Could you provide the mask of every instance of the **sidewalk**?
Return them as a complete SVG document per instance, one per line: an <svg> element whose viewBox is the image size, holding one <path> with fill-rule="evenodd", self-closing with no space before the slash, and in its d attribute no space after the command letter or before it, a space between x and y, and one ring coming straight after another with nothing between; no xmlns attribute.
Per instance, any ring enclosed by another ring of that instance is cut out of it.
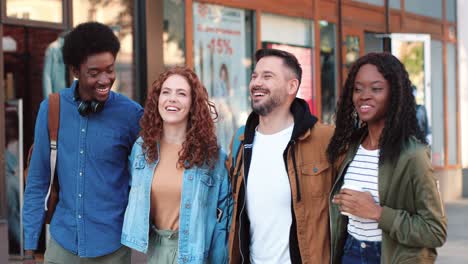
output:
<svg viewBox="0 0 468 264"><path fill-rule="evenodd" d="M453 201L455 202L446 203L446 211L448 219L448 236L447 241L443 247L438 250L439 256L436 262L438 264L462 264L468 263L468 199Z"/></svg>

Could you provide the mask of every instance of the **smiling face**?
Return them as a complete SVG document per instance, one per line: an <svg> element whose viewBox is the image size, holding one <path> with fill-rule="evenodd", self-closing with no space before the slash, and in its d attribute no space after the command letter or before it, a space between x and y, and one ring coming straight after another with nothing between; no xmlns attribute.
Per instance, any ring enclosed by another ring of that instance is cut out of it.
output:
<svg viewBox="0 0 468 264"><path fill-rule="evenodd" d="M115 57L109 52L105 52L91 55L80 65L79 69L72 68L73 73L79 82L79 86L78 86L80 98L87 101L92 100L96 100L102 102L106 101L108 99L111 88L115 80Z"/></svg>
<svg viewBox="0 0 468 264"><path fill-rule="evenodd" d="M297 87L293 87L290 82L293 80L291 71L284 65L281 58L273 56L268 56L262 58L258 61L252 74L250 84L249 84L251 100L251 104L253 111L262 116L266 116L276 109L281 107L288 108L290 103L295 96L295 92L297 91Z"/></svg>
<svg viewBox="0 0 468 264"><path fill-rule="evenodd" d="M390 99L390 87L388 82L378 70L377 67L371 64L364 64L359 70L356 76L354 84L353 96L352 98L354 106L361 120L371 126L376 125L384 127L384 125Z"/></svg>
<svg viewBox="0 0 468 264"><path fill-rule="evenodd" d="M163 82L160 93L158 103L158 110L161 116L164 125L186 125L188 121L191 105L192 103L191 88L186 78L177 74L175 74L170 76Z"/></svg>

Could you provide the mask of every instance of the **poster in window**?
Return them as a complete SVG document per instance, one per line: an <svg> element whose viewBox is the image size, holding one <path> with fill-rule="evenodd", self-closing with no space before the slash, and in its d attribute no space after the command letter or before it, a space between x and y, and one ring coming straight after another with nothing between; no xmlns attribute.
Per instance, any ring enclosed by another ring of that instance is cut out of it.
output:
<svg viewBox="0 0 468 264"><path fill-rule="evenodd" d="M193 6L194 36L194 67L197 74L207 90L211 100L215 103L218 113L218 119L216 123L217 134L219 143L224 149L227 149L234 133L237 128L244 123L249 111L247 87L246 81L244 61L246 47L245 40L245 10L194 2Z"/></svg>

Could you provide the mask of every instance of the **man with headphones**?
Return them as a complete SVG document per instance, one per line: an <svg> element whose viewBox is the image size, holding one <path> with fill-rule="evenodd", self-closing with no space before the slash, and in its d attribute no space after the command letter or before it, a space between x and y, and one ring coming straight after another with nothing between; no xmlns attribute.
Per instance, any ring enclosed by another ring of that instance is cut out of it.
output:
<svg viewBox="0 0 468 264"><path fill-rule="evenodd" d="M76 79L69 89L60 90L60 122L58 134L56 172L60 188L58 203L50 224L50 237L45 255L45 263L111 263L130 263L131 251L120 243L123 218L128 199L130 178L127 160L140 129L139 120L143 113L142 107L125 96L112 92L111 88L116 78L115 67L116 56L120 48L119 40L108 26L95 22L87 22L79 25L66 35L63 50L64 62L70 69ZM36 122L35 135L35 144L31 160L24 198L23 219L24 224L25 254L30 263L34 263L33 250L37 249L39 238L44 221L46 197L50 180L50 141L48 133L48 99L41 103Z"/></svg>

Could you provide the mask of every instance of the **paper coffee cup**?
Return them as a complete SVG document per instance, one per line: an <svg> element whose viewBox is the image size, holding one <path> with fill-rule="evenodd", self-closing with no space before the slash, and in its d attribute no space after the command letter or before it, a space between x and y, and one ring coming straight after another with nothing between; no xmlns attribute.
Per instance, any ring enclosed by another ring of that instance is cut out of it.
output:
<svg viewBox="0 0 468 264"><path fill-rule="evenodd" d="M341 188L342 189L347 189L357 191L363 192L364 191L362 187L352 183L346 182L345 183ZM347 212L345 212L341 211L341 214L350 217L348 216L353 216L353 215Z"/></svg>

